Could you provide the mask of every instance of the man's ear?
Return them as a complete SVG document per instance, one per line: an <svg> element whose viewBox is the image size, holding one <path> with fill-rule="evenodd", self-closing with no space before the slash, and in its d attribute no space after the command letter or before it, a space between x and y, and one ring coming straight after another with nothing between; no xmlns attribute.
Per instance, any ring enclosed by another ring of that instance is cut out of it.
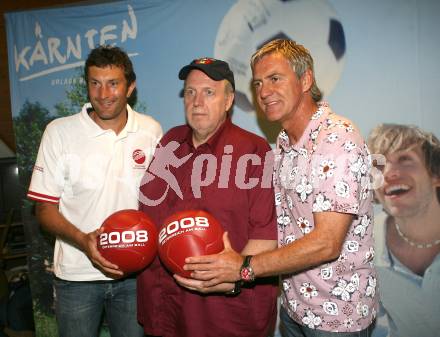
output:
<svg viewBox="0 0 440 337"><path fill-rule="evenodd" d="M313 84L313 73L311 69L307 69L303 74L301 77L301 84L304 92L310 91Z"/></svg>
<svg viewBox="0 0 440 337"><path fill-rule="evenodd" d="M231 108L234 101L235 95L234 93L230 93L227 95L225 111L229 111Z"/></svg>
<svg viewBox="0 0 440 337"><path fill-rule="evenodd" d="M434 186L437 186L435 187L440 188L440 176L433 176L432 178Z"/></svg>
<svg viewBox="0 0 440 337"><path fill-rule="evenodd" d="M136 85L136 81L133 81L129 86L128 88L126 97L129 98L133 92L134 88L135 90Z"/></svg>

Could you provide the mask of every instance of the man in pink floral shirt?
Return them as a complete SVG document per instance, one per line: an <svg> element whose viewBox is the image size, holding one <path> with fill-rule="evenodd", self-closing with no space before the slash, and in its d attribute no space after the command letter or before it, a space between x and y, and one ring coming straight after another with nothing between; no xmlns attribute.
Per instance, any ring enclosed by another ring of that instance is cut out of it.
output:
<svg viewBox="0 0 440 337"><path fill-rule="evenodd" d="M256 52L251 59L254 86L259 106L269 120L280 122L284 130L278 136L274 170L275 200L278 218L278 249L252 256L243 257L232 250L226 235L225 240L225 249L221 254L187 259L187 269L193 270L192 279L181 283L189 288L203 292L210 292L210 288L218 283L235 281L242 285L250 284L256 277L281 274L283 288L281 317L281 327L285 336L354 336L370 336L377 306L376 275L372 262L374 254L372 236L372 196L369 185L370 157L364 141L350 121L333 113L326 103L318 103L321 99L321 93L315 82L312 58L307 50L293 41L280 39L269 42Z"/></svg>
<svg viewBox="0 0 440 337"><path fill-rule="evenodd" d="M286 246L314 232L320 224L316 219L318 214L331 218L335 212L351 220L348 225L343 223L344 231L340 228L335 229L335 235L346 235L340 246L341 238L333 237L332 228L328 228L327 236L319 239L328 240L329 246L336 239L341 248L338 258L331 261L323 260L317 262L318 266L296 274L286 274L282 276L282 287L283 323L291 317L294 321L313 329L330 331L347 332L363 330L369 326L375 316L376 291L376 275L371 264L373 258L371 193L368 188L369 182L369 162L368 151L360 135L349 121L333 113L326 103L320 103L298 141L292 144L285 129L278 136L274 180L279 233L278 238L279 247ZM335 218L334 226L340 226Z"/></svg>

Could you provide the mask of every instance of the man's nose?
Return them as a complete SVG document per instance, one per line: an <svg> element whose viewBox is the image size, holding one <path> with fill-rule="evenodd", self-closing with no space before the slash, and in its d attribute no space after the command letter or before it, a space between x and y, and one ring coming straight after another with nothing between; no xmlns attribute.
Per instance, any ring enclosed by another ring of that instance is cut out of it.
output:
<svg viewBox="0 0 440 337"><path fill-rule="evenodd" d="M204 101L204 98L202 93L197 93L194 98L194 106L202 106Z"/></svg>
<svg viewBox="0 0 440 337"><path fill-rule="evenodd" d="M390 163L387 163L384 168L383 174L385 179L386 180L388 181L396 178L399 177L400 173L398 166Z"/></svg>
<svg viewBox="0 0 440 337"><path fill-rule="evenodd" d="M99 90L98 94L101 99L104 98L108 97L109 96L109 92L110 90L108 86L104 85L102 85L99 89Z"/></svg>
<svg viewBox="0 0 440 337"><path fill-rule="evenodd" d="M260 89L259 94L261 99L264 99L272 94L272 88L270 84L271 83L262 83Z"/></svg>

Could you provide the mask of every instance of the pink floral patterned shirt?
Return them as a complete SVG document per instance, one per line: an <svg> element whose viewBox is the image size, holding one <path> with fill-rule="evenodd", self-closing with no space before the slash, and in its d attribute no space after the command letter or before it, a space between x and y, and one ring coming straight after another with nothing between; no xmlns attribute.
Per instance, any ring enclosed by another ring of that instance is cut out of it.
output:
<svg viewBox="0 0 440 337"><path fill-rule="evenodd" d="M300 140L292 145L286 132L282 131L278 137L274 170L275 199L278 218L278 240L279 246L287 245L315 230L313 214L317 212L336 212L353 214L355 217L349 229L340 255L337 260L299 273L282 275L283 292L281 302L290 317L297 322L310 328L335 332L350 332L362 330L369 326L375 317L377 308L376 273L372 263L374 255L372 233L373 220L372 199L369 176L371 161L367 147L360 134L348 120L332 113L327 103L320 103L316 112L312 117Z"/></svg>

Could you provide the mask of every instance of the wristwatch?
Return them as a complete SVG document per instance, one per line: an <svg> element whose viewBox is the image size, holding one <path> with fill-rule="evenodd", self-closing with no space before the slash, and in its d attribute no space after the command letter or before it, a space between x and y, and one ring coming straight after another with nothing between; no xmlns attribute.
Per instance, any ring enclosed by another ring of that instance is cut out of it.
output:
<svg viewBox="0 0 440 337"><path fill-rule="evenodd" d="M231 296L235 296L241 293L241 286L245 283L249 283L254 281L255 279L255 275L250 263L252 256L253 255L249 255L247 256L246 256L242 265L240 268L240 280L236 281L234 284L234 288L231 290L225 293L226 295Z"/></svg>
<svg viewBox="0 0 440 337"><path fill-rule="evenodd" d="M243 263L240 269L240 273L241 281L245 282L246 283L253 282L255 279L255 274L251 266L250 267L250 262L253 256L251 255L247 255L245 258Z"/></svg>

